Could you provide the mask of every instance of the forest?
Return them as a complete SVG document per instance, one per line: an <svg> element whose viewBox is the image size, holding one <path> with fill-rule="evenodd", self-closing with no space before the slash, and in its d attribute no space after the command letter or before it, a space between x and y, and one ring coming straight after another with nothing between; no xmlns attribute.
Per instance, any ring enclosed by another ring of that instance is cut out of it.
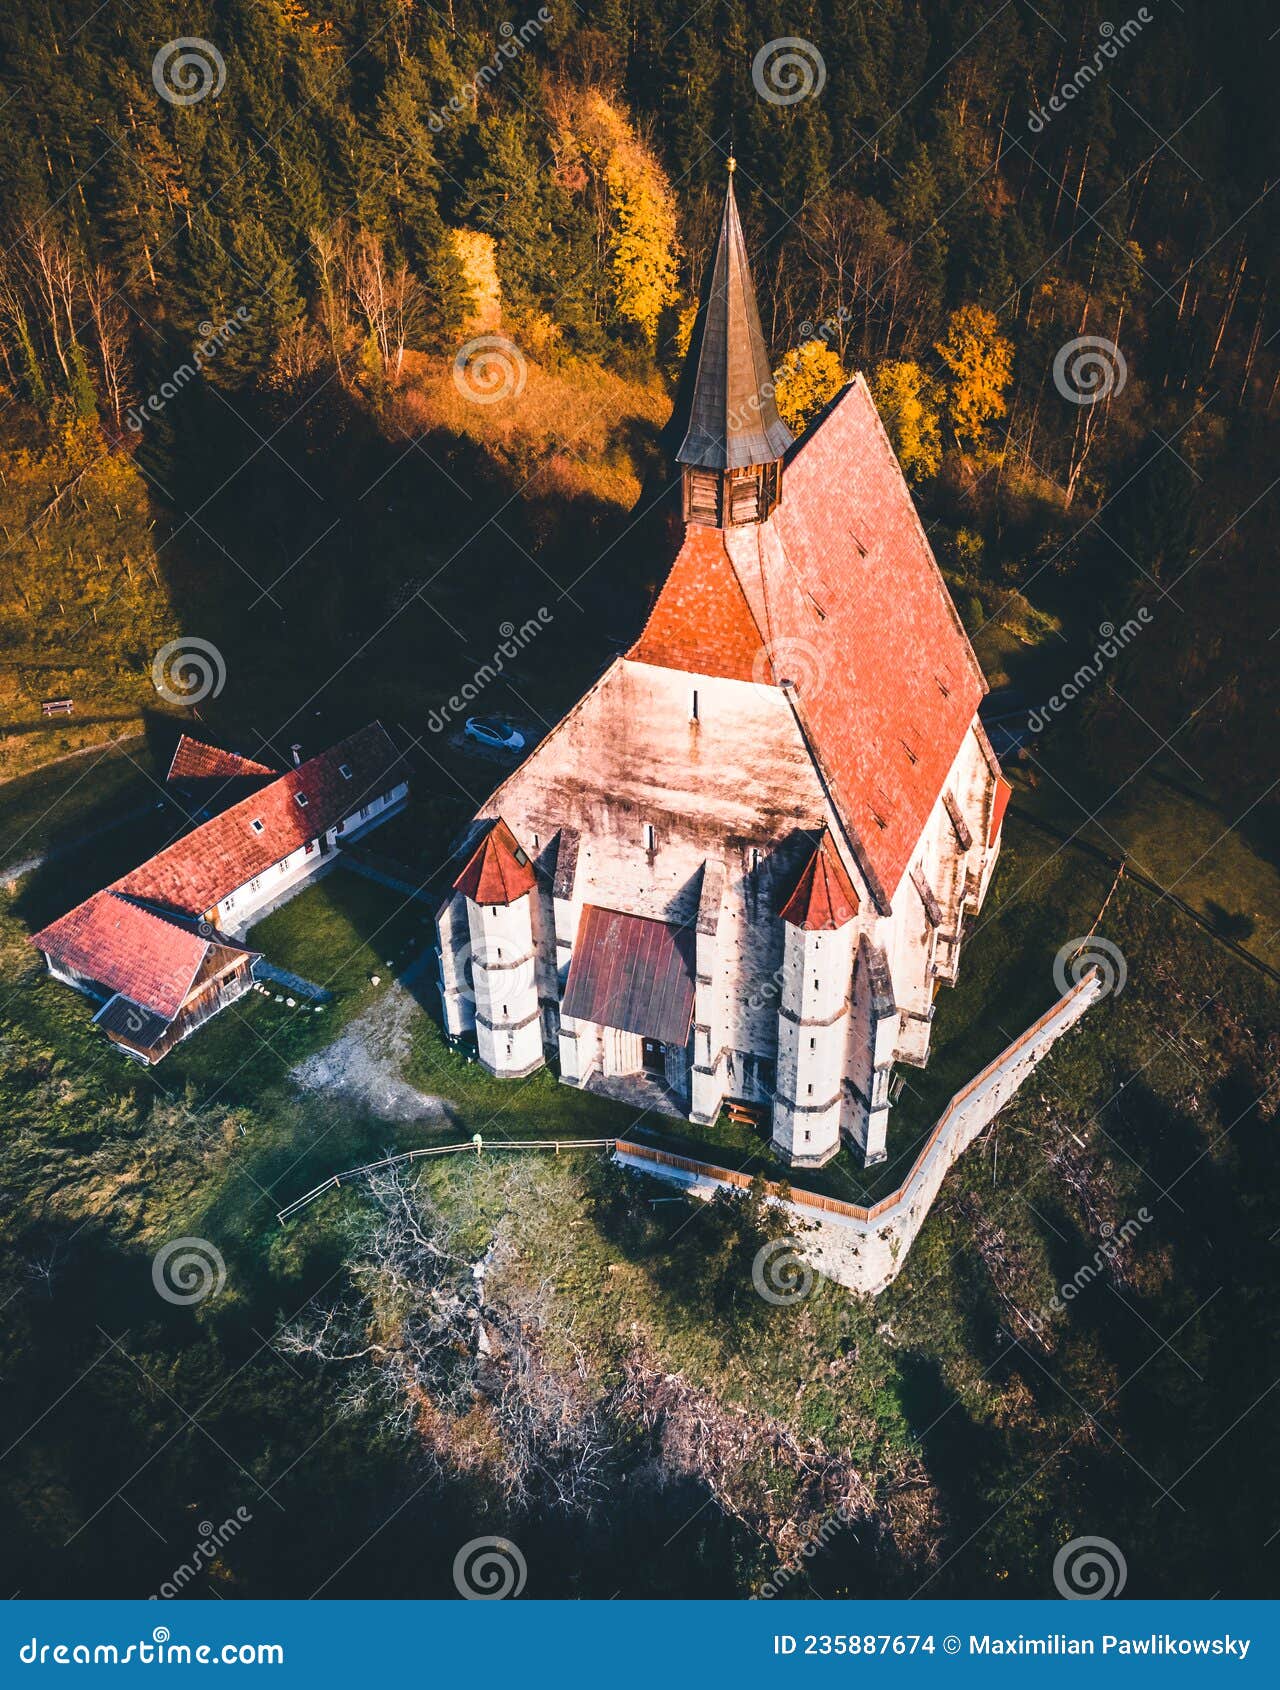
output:
<svg viewBox="0 0 1280 1690"><path fill-rule="evenodd" d="M1131 1595L1266 1595L1276 1457L1256 1392L1280 1369L1274 1289L1275 1097L1280 1049L1275 509L1280 380L1280 130L1273 119L1280 36L1264 0L1159 0L1111 11L1092 0L528 0L38 0L0 13L0 1337L5 1361L0 1498L13 1521L0 1571L23 1594L146 1595L170 1583L196 1596L451 1596L455 1546L478 1533L509 1532L527 1554L530 1596L1047 1595L1054 1545L1102 1529L1127 1548ZM796 1309L769 1310L749 1290L752 1256L776 1223L756 1197L677 1226L603 1160L456 1158L419 1182L345 1189L282 1229L277 1207L338 1170L441 1132L570 1138L617 1128L543 1075L510 1093L446 1045L433 999L403 1038L403 1074L442 1111L426 1128L304 1094L296 1079L422 951L423 922L367 882L337 876L271 918L271 956L334 988L327 1016L303 1022L258 997L180 1049L157 1077L109 1059L78 999L42 974L27 935L171 835L163 776L176 722L281 765L377 715L422 737L421 779L394 845L428 881L492 782L432 727L513 629L536 629L496 702L536 736L634 639L666 562L644 520L666 472L663 434L732 160L780 411L797 433L857 371L868 379L940 565L992 685L1032 720L991 910L966 986L939 1009L942 1096L971 1076L975 1002L998 1048L1047 984L1062 938L1107 918L1133 969L1112 1017L1061 1053L954 1172L899 1281L874 1305L828 1288ZM149 1274L158 1244L186 1234L220 1241L227 1285L198 1308L157 1304ZM164 696L152 660L180 634L213 646L220 680L196 716ZM1135 1214L1154 1214L1071 1309L1026 1323ZM846 1528L800 1560L834 1510Z"/></svg>
<svg viewBox="0 0 1280 1690"><path fill-rule="evenodd" d="M605 0L548 8L243 0L183 12L182 29L216 50L194 67L162 53L177 29L172 6L42 2L0 20L5 180L0 332L5 441L23 474L57 490L104 451L137 470L162 522L231 423L276 463L380 430L395 442L450 422L410 391L418 358L448 358L493 305L524 366L581 393L608 376L661 389L683 350L731 150L784 411L800 422L855 368L867 372L973 627L1013 615L1029 583L1094 626L1143 601L1155 619L1122 666L1146 722L1234 797L1258 798L1276 687L1271 637L1280 615L1266 539L1280 354L1275 277L1280 140L1268 111L1277 53L1262 0L1157 7L1125 22L1090 4L915 3L686 6ZM0 582L0 627L16 663L31 614L95 595L78 554L68 558L43 501L14 502ZM1110 774L1147 741L1147 728L1102 688L1087 705ZM1062 397L1054 358L1084 336L1111 346L1059 378L1106 384L1098 404ZM204 348L191 394L149 410L146 401ZM797 64L759 51L783 34L814 50ZM458 503L457 485L440 476L434 502ZM166 73L181 79L177 101L156 96Z"/></svg>

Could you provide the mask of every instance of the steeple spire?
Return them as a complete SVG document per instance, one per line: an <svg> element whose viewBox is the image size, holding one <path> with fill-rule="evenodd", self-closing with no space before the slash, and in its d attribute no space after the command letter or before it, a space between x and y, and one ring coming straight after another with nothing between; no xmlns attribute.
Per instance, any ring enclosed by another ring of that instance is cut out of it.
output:
<svg viewBox="0 0 1280 1690"><path fill-rule="evenodd" d="M670 427L677 462L683 467L685 519L720 527L764 519L776 505L780 488L781 460L793 438L776 413L770 368L732 182L737 161L730 155L724 204L717 244L691 340Z"/></svg>

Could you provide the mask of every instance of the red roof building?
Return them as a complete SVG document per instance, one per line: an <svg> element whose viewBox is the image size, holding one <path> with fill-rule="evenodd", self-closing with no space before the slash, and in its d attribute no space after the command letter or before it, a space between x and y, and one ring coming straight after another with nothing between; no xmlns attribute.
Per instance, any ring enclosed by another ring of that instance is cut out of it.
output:
<svg viewBox="0 0 1280 1690"><path fill-rule="evenodd" d="M373 723L329 750L305 762L208 821L114 883L114 889L188 915L212 916L224 899L325 834L403 780L401 758L380 723Z"/></svg>
<svg viewBox="0 0 1280 1690"><path fill-rule="evenodd" d="M480 1060L496 1074L528 1074L542 1050L555 1049L562 1079L708 1124L728 1100L771 1119L775 1151L794 1164L822 1164L848 1142L870 1162L884 1156L895 1062L926 1062L937 987L955 980L965 925L980 907L994 867L1008 791L976 714L986 683L951 600L865 380L857 374L794 444L779 418L731 178L714 255L668 433L683 520L664 584L637 639L480 809L490 828L438 916L445 1023L453 1036L474 1035ZM656 934L688 940L692 1009L688 1039L651 1007ZM512 892L531 894L518 923L501 912ZM510 884L514 849L538 862Z"/></svg>
<svg viewBox="0 0 1280 1690"><path fill-rule="evenodd" d="M150 1063L252 985L252 951L220 931L224 920L244 928L255 913L304 885L337 843L394 812L408 791L403 761L380 723L373 723L324 753L291 770L191 832L32 937L53 974L93 996L108 999L94 1021L131 1055ZM174 762L187 772L210 767L205 752L218 759L228 755L184 738ZM241 778L247 759L223 766L228 778Z"/></svg>

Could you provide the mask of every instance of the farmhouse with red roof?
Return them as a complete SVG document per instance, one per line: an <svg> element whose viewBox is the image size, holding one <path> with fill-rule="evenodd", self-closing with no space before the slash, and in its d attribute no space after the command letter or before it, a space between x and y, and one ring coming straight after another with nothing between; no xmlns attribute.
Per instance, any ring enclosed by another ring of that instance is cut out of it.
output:
<svg viewBox="0 0 1280 1690"><path fill-rule="evenodd" d="M871 1163L884 1157L894 1063L925 1064L938 984L955 981L965 923L979 911L996 861L1008 789L976 713L986 687L864 379L857 375L797 442L779 419L730 176L715 253L668 435L680 476L682 530L666 582L638 639L480 810L467 864L438 916L444 1011L450 1033L475 1035L480 1060L497 1075L528 1074L555 1051L564 1082L628 1094L705 1124L729 1101L769 1113L775 1150L796 1165L822 1165L847 1141Z"/></svg>
<svg viewBox="0 0 1280 1690"><path fill-rule="evenodd" d="M239 940L256 918L303 888L338 851L404 807L408 790L403 762L381 723L373 723L329 750L292 769L196 828L32 937L52 975L105 1002L94 1020L129 1057L151 1064L252 986L255 954ZM232 756L186 740L177 754L204 765L203 753ZM228 776L244 776L244 766L226 767Z"/></svg>

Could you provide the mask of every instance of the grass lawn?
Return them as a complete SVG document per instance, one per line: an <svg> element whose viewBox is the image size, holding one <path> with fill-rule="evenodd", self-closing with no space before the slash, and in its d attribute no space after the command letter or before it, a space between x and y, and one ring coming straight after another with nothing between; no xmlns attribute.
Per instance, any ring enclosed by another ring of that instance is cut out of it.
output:
<svg viewBox="0 0 1280 1690"><path fill-rule="evenodd" d="M1016 805L1116 857L1120 856L1202 914L1212 926L1273 967L1280 967L1280 871L1273 860L1274 843L1250 836L1249 819L1227 812L1208 790L1195 790L1191 774L1176 765L1168 769L1155 761L1117 792L1097 786L1079 767L1064 775L1057 754L1048 762L1036 761L1037 783L1032 787L1015 764Z"/></svg>
<svg viewBox="0 0 1280 1690"><path fill-rule="evenodd" d="M0 782L0 878L6 867L67 843L139 805L160 798L155 782L157 778L144 741L140 738L121 748L101 748L48 766L36 772Z"/></svg>

